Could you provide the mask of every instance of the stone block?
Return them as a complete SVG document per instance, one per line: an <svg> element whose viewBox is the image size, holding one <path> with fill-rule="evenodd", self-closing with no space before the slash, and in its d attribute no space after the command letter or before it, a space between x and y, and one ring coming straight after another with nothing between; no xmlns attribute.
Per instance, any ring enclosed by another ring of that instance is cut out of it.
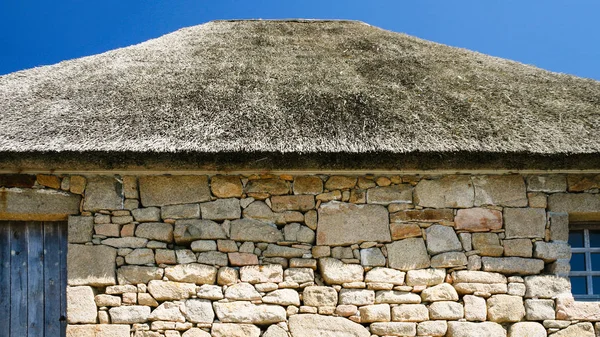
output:
<svg viewBox="0 0 600 337"><path fill-rule="evenodd" d="M588 322L582 323L576 323L570 326L551 335L551 337L595 337L594 327L593 327L592 323Z"/></svg>
<svg viewBox="0 0 600 337"><path fill-rule="evenodd" d="M387 336L416 336L416 324L408 322L377 322L370 325L371 332L378 335Z"/></svg>
<svg viewBox="0 0 600 337"><path fill-rule="evenodd" d="M239 219L241 216L241 208L239 199L231 198L229 199L218 199L214 201L200 204L202 218L208 220L213 220L218 221Z"/></svg>
<svg viewBox="0 0 600 337"><path fill-rule="evenodd" d="M487 176L475 176L471 178L474 186L475 197L474 206L495 205L509 207L526 207L528 204L525 185L522 175L489 175Z"/></svg>
<svg viewBox="0 0 600 337"><path fill-rule="evenodd" d="M398 241L386 245L388 256L388 263L389 267L405 271L416 269L426 268L430 266L430 259L426 249L424 240L421 238L410 238Z"/></svg>
<svg viewBox="0 0 600 337"><path fill-rule="evenodd" d="M358 306L369 305L374 304L375 298L375 293L373 290L361 289L341 289L339 293L339 304L344 305L354 305Z"/></svg>
<svg viewBox="0 0 600 337"><path fill-rule="evenodd" d="M135 237L123 237L121 238L110 238L106 239L101 242L104 245L113 247L118 248L141 248L146 247L147 243L148 243L148 239Z"/></svg>
<svg viewBox="0 0 600 337"><path fill-rule="evenodd" d="M238 301L236 300L245 301L257 301L261 299L261 295L255 288L255 287L248 283L237 283L230 286L225 289L224 294L225 298L231 301Z"/></svg>
<svg viewBox="0 0 600 337"><path fill-rule="evenodd" d="M138 265L155 264L154 253L153 249L143 248L136 248L130 253L125 256L125 261L127 264Z"/></svg>
<svg viewBox="0 0 600 337"><path fill-rule="evenodd" d="M283 241L284 238L282 233L275 225L256 220L246 219L239 219L231 222L231 239L237 241L266 242L274 242Z"/></svg>
<svg viewBox="0 0 600 337"><path fill-rule="evenodd" d="M448 283L443 283L438 285L424 289L421 293L421 298L423 302L451 301L458 301L459 297L456 291L453 286Z"/></svg>
<svg viewBox="0 0 600 337"><path fill-rule="evenodd" d="M315 200L314 196L310 195L287 195L283 196L275 196L271 197L271 207L274 212L293 211L302 211L304 212L315 208Z"/></svg>
<svg viewBox="0 0 600 337"><path fill-rule="evenodd" d="M464 318L464 309L462 304L456 302L448 301L441 301L437 302L433 302L429 307L430 319L435 320L456 320Z"/></svg>
<svg viewBox="0 0 600 337"><path fill-rule="evenodd" d="M537 275L525 277L526 292L525 297L530 298L554 298L563 295L569 295L571 292L571 285L568 278L549 275Z"/></svg>
<svg viewBox="0 0 600 337"><path fill-rule="evenodd" d="M542 324L535 322L518 322L510 326L508 337L546 337L547 335L546 330Z"/></svg>
<svg viewBox="0 0 600 337"><path fill-rule="evenodd" d="M454 221L454 213L452 209L423 209L421 210L405 210L393 213L390 217L391 222L431 222Z"/></svg>
<svg viewBox="0 0 600 337"><path fill-rule="evenodd" d="M197 261L202 264L212 265L217 266L227 266L229 260L228 258L228 254L223 253L215 251L205 252L199 253ZM241 254L239 253L229 253L232 254Z"/></svg>
<svg viewBox="0 0 600 337"><path fill-rule="evenodd" d="M544 209L528 208L505 208L504 211L505 231L506 239L521 238L545 238L546 220L546 213Z"/></svg>
<svg viewBox="0 0 600 337"><path fill-rule="evenodd" d="M446 276L446 271L443 269L419 269L415 270L408 270L406 274L406 284L409 286L432 286L443 283Z"/></svg>
<svg viewBox="0 0 600 337"><path fill-rule="evenodd" d="M155 206L160 206L180 204L189 204L203 202L210 200L210 191L208 183L208 176L199 175L192 176L174 175L172 176L143 176L139 178L139 190L141 203L144 207Z"/></svg>
<svg viewBox="0 0 600 337"><path fill-rule="evenodd" d="M91 242L94 229L94 218L90 216L68 216L68 243L84 243Z"/></svg>
<svg viewBox="0 0 600 337"><path fill-rule="evenodd" d="M567 181L565 176L560 174L553 174L551 175L530 175L526 177L527 183L527 190L534 192L540 192L551 193L566 192L567 186Z"/></svg>
<svg viewBox="0 0 600 337"><path fill-rule="evenodd" d="M368 305L360 307L359 310L361 323L383 322L387 322L391 321L391 317L390 308L389 304L375 304L373 305Z"/></svg>
<svg viewBox="0 0 600 337"><path fill-rule="evenodd" d="M600 220L600 194L580 193L556 193L550 195L548 198L548 209L550 212L563 213L569 213L569 221L595 221Z"/></svg>
<svg viewBox="0 0 600 337"><path fill-rule="evenodd" d="M116 284L115 269L115 262L117 253L116 249L102 245L84 245L68 244L68 251L67 262L68 284L74 286L90 285L91 286L102 287Z"/></svg>
<svg viewBox="0 0 600 337"><path fill-rule="evenodd" d="M151 321L161 321L178 322L183 323L185 322L185 318L181 312L180 307L181 303L168 302L164 302L157 307L153 310L148 318Z"/></svg>
<svg viewBox="0 0 600 337"><path fill-rule="evenodd" d="M417 326L417 336L432 336L436 337L441 336L445 336L447 331L447 322L442 320L437 321L428 321L420 322Z"/></svg>
<svg viewBox="0 0 600 337"><path fill-rule="evenodd" d="M310 282L314 282L314 272L313 268L301 267L303 268L289 268L284 271L284 282L295 282L299 284ZM316 263L314 268L316 270Z"/></svg>
<svg viewBox="0 0 600 337"><path fill-rule="evenodd" d="M283 281L283 269L281 265L272 264L272 265L249 266L245 266L240 269L240 278L242 282L247 282L252 284L269 282L278 283Z"/></svg>
<svg viewBox="0 0 600 337"><path fill-rule="evenodd" d="M160 221L161 217L161 209L157 207L149 207L147 208L141 208L133 209L131 212L135 220L139 222L156 222Z"/></svg>
<svg viewBox="0 0 600 337"><path fill-rule="evenodd" d="M120 267L117 271L118 284L131 284L135 285L140 284L147 284L151 280L158 280L162 279L164 272L162 268L147 266L129 266L125 265Z"/></svg>
<svg viewBox="0 0 600 337"><path fill-rule="evenodd" d="M69 324L96 323L98 314L93 291L91 287L87 286L79 286L77 287L67 287L66 291L67 303L67 321Z"/></svg>
<svg viewBox="0 0 600 337"><path fill-rule="evenodd" d="M375 297L375 303L400 304L417 304L421 303L421 298L418 294L409 292L398 291L394 290L381 290L376 292Z"/></svg>
<svg viewBox="0 0 600 337"><path fill-rule="evenodd" d="M568 213L564 213L548 212L548 218L550 230L550 241L561 241L565 242L568 241L569 231L569 217Z"/></svg>
<svg viewBox="0 0 600 337"><path fill-rule="evenodd" d="M426 236L427 250L429 254L433 255L445 252L456 251L462 251L462 246L453 228L451 227L439 225L432 225L426 229Z"/></svg>
<svg viewBox="0 0 600 337"><path fill-rule="evenodd" d="M339 260L332 258L320 258L318 264L324 281L328 284L338 284L354 282L364 282L364 267L358 264L346 264Z"/></svg>
<svg viewBox="0 0 600 337"><path fill-rule="evenodd" d="M175 243L180 244L189 244L194 241L199 240L206 240L227 239L227 235L222 226L213 221L209 220L190 219L188 220L177 220L175 223L175 227L173 233Z"/></svg>
<svg viewBox="0 0 600 337"><path fill-rule="evenodd" d="M366 241L387 242L391 241L389 226L389 216L387 210L382 205L360 205L337 202L330 202L321 205L318 211L317 245L346 245L364 242Z"/></svg>
<svg viewBox="0 0 600 337"><path fill-rule="evenodd" d="M390 226L391 237L393 241L414 237L422 237L422 231L418 224L404 223L391 223Z"/></svg>
<svg viewBox="0 0 600 337"><path fill-rule="evenodd" d="M519 257L523 257L528 258L533 256L533 245L530 239L513 239L509 240L503 240L504 248L504 255L510 257L510 256Z"/></svg>
<svg viewBox="0 0 600 337"><path fill-rule="evenodd" d="M484 256L502 256L505 248L501 246L499 239L497 234L493 233L472 233L472 241L473 249L479 251L479 255Z"/></svg>
<svg viewBox="0 0 600 337"><path fill-rule="evenodd" d="M473 336L482 337L506 337L506 331L500 324L492 322L483 322L479 323L467 322L448 322L448 330L446 336L449 337L475 337Z"/></svg>
<svg viewBox="0 0 600 337"><path fill-rule="evenodd" d="M429 310L425 305L421 304L401 304L392 308L392 321L409 322L420 322L429 320Z"/></svg>
<svg viewBox="0 0 600 337"><path fill-rule="evenodd" d="M555 313L554 300L550 299L526 299L525 301L526 319L530 321L555 320Z"/></svg>
<svg viewBox="0 0 600 337"><path fill-rule="evenodd" d="M262 303L281 305L282 306L287 306L291 305L296 306L300 306L300 300L299 295L297 291L293 289L278 289L269 293L262 297Z"/></svg>
<svg viewBox="0 0 600 337"><path fill-rule="evenodd" d="M165 267L164 274L166 278L172 281L199 284L214 284L216 280L217 268L213 266L195 263L191 263L187 264L180 264L170 267Z"/></svg>
<svg viewBox="0 0 600 337"><path fill-rule="evenodd" d="M486 284L503 283L507 283L507 278L503 275L498 273L494 273L482 271L458 271L453 273L454 283L482 283Z"/></svg>
<svg viewBox="0 0 600 337"><path fill-rule="evenodd" d="M152 240L166 242L173 242L173 225L167 223L149 222L138 224L134 234L138 237L145 238Z"/></svg>
<svg viewBox="0 0 600 337"><path fill-rule="evenodd" d="M182 204L180 205L168 205L161 207L161 213L163 219L187 219L200 218L200 204Z"/></svg>
<svg viewBox="0 0 600 337"><path fill-rule="evenodd" d="M285 308L277 305L256 305L246 301L236 301L232 302L214 302L213 305L217 318L222 322L227 323L241 323L260 324L260 325L277 323L286 321L286 313Z"/></svg>
<svg viewBox="0 0 600 337"><path fill-rule="evenodd" d="M505 257L501 258L489 257L482 257L483 271L496 272L509 275L530 275L539 274L544 268L544 261L539 259L531 259L516 257Z"/></svg>
<svg viewBox="0 0 600 337"><path fill-rule="evenodd" d="M130 337L130 326L126 324L87 324L85 325L67 325L66 332L66 337Z"/></svg>
<svg viewBox="0 0 600 337"><path fill-rule="evenodd" d="M150 307L144 306L133 305L131 306L126 306L114 307L109 309L109 313L113 324L126 324L145 323L148 319L150 315L151 311Z"/></svg>
<svg viewBox="0 0 600 337"><path fill-rule="evenodd" d="M365 282L384 283L390 283L394 285L404 285L405 273L391 268L375 267L367 272L365 278Z"/></svg>
<svg viewBox="0 0 600 337"><path fill-rule="evenodd" d="M367 195L366 199L368 204L376 204L387 205L393 203L400 203L409 204L413 202L412 197L413 187L408 184L402 184L400 185L394 185L390 186L369 188L367 191Z"/></svg>
<svg viewBox="0 0 600 337"><path fill-rule="evenodd" d="M465 295L463 298L465 315L465 319L469 321L486 321L487 317L487 308L486 301L484 298L472 295Z"/></svg>
<svg viewBox="0 0 600 337"><path fill-rule="evenodd" d="M298 315L294 315L289 317L289 327L292 337L313 337L317 336L338 337L370 337L371 333L365 327L346 318L312 314L302 314Z"/></svg>
<svg viewBox="0 0 600 337"><path fill-rule="evenodd" d="M600 188L600 174L569 174L567 176L568 192L583 192L588 190Z"/></svg>
<svg viewBox="0 0 600 337"><path fill-rule="evenodd" d="M468 262L466 255L462 252L447 252L436 255L431 258L431 267L436 268L449 268L466 266Z"/></svg>
<svg viewBox="0 0 600 337"><path fill-rule="evenodd" d="M148 283L148 292L158 301L166 301L181 300L189 298L196 293L196 285L193 283L186 283L167 281L157 280L153 280Z"/></svg>
<svg viewBox="0 0 600 337"><path fill-rule="evenodd" d="M297 195L302 194L306 194L315 195L319 194L323 192L323 183L322 179L317 176L298 176L294 178L293 187L293 193Z"/></svg>
<svg viewBox="0 0 600 337"><path fill-rule="evenodd" d="M240 178L236 176L217 175L210 178L210 187L213 195L219 198L238 198L242 196L243 190L242 184Z"/></svg>
<svg viewBox="0 0 600 337"><path fill-rule="evenodd" d="M456 290L460 295L473 294L477 293L478 294L504 294L508 292L508 287L506 283L494 283L490 284L482 283L454 283L453 285Z"/></svg>
<svg viewBox="0 0 600 337"><path fill-rule="evenodd" d="M522 297L499 294L498 295L494 295L487 300L487 310L488 320L499 323L516 322L521 321L525 315L525 310Z"/></svg>
<svg viewBox="0 0 600 337"><path fill-rule="evenodd" d="M571 258L571 249L568 243L564 242L552 242L536 241L534 245L534 251L533 256L536 258L543 259L546 263L555 261L559 259L567 259L567 260Z"/></svg>
<svg viewBox="0 0 600 337"><path fill-rule="evenodd" d="M360 257L361 265L366 266L386 266L386 259L385 257L379 248L368 248L366 249L360 249Z"/></svg>
<svg viewBox="0 0 600 337"><path fill-rule="evenodd" d="M122 181L116 177L112 176L94 176L88 178L87 186L85 192L85 196L83 204L83 210L87 211L112 210L118 210L123 209L124 198Z"/></svg>
<svg viewBox="0 0 600 337"><path fill-rule="evenodd" d="M464 175L457 175L455 176L445 176L437 180L430 180L426 179L419 181L414 191L414 199L416 204L423 207L438 208L468 208L473 207L474 201L474 191L470 176Z"/></svg>
<svg viewBox="0 0 600 337"><path fill-rule="evenodd" d="M326 306L336 306L338 303L338 294L335 289L331 287L321 286L310 286L303 289L303 299L304 305L317 307Z"/></svg>
<svg viewBox="0 0 600 337"><path fill-rule="evenodd" d="M245 189L247 193L264 193L272 195L283 195L288 194L290 189L290 185L287 181L279 179L271 178L266 179L256 179L248 181Z"/></svg>
<svg viewBox="0 0 600 337"><path fill-rule="evenodd" d="M303 249L284 246L280 246L275 244L269 244L266 250L261 254L265 257L274 257L295 258L299 258L309 251Z"/></svg>
<svg viewBox="0 0 600 337"><path fill-rule="evenodd" d="M458 210L455 219L455 228L458 230L465 230L471 232L477 232L501 229L503 223L502 218L502 214L500 211L483 208L470 208L468 209L462 209Z"/></svg>
<svg viewBox="0 0 600 337"><path fill-rule="evenodd" d="M69 215L78 214L81 196L72 194L66 192L44 189L0 188L0 218L4 220L31 221L60 221L67 220Z"/></svg>

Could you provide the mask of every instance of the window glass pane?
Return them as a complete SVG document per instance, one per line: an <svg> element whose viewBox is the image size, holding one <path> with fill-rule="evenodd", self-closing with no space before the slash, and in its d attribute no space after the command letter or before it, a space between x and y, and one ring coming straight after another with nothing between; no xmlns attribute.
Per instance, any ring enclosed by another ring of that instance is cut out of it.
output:
<svg viewBox="0 0 600 337"><path fill-rule="evenodd" d="M595 295L600 294L600 276L594 276L593 279L593 291Z"/></svg>
<svg viewBox="0 0 600 337"><path fill-rule="evenodd" d="M583 253L578 253L576 254L572 254L571 260L570 263L571 267L571 271L585 271L585 254Z"/></svg>
<svg viewBox="0 0 600 337"><path fill-rule="evenodd" d="M600 253L593 253L591 254L592 270L595 271L600 271Z"/></svg>
<svg viewBox="0 0 600 337"><path fill-rule="evenodd" d="M590 247L600 247L600 230L589 230L590 240Z"/></svg>
<svg viewBox="0 0 600 337"><path fill-rule="evenodd" d="M583 295L587 294L587 286L586 277L582 276L578 276L576 277L570 277L571 284L572 288L572 294L577 295Z"/></svg>
<svg viewBox="0 0 600 337"><path fill-rule="evenodd" d="M576 231L570 231L569 234L569 241L568 241L572 248L573 247L584 247L584 242L583 238L584 238L583 234L583 230L578 230Z"/></svg>

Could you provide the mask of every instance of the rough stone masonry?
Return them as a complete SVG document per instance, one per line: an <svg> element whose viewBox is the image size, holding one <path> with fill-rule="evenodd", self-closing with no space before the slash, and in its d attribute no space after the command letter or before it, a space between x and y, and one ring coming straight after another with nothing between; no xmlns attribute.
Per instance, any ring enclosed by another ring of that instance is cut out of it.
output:
<svg viewBox="0 0 600 337"><path fill-rule="evenodd" d="M272 337L475 336L481 337L596 336L600 327L600 303L573 301L568 280L570 249L567 243L569 217L600 212L600 175L446 175L442 176L404 175L309 175L303 176L254 174L250 175L138 176L38 175L32 187L1 187L6 217L26 211L18 209L19 198L54 198L51 212L43 201L29 213L68 214L68 246L67 336L114 337Z"/></svg>

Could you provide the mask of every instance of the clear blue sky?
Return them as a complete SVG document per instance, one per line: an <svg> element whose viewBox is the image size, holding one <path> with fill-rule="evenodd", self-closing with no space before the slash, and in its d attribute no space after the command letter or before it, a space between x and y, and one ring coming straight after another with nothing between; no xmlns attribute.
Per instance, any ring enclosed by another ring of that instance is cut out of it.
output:
<svg viewBox="0 0 600 337"><path fill-rule="evenodd" d="M332 0L213 0L209 1L173 0L156 1L128 0L55 0L0 0L0 74L94 54L144 41L178 29L216 19L259 18L326 18L362 20L370 24L394 31L403 32L430 40L515 60L547 69L600 80L600 0L384 0Z"/></svg>

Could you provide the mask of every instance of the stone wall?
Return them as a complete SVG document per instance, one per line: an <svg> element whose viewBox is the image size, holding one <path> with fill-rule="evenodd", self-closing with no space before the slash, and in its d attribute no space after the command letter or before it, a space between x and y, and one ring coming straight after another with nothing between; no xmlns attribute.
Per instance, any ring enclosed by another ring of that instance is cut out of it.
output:
<svg viewBox="0 0 600 337"><path fill-rule="evenodd" d="M593 323L600 320L600 303L573 301L568 278L570 249L567 243L569 219L592 219L600 214L600 175L522 175L384 176L276 175L206 176L65 176L40 175L28 185L10 185L16 179L0 178L3 213L18 218L20 213L9 201L24 193L62 197L68 205L81 198L79 214L69 216L68 290L68 336L201 337L263 336L267 337L358 336L513 336L596 336Z"/></svg>

